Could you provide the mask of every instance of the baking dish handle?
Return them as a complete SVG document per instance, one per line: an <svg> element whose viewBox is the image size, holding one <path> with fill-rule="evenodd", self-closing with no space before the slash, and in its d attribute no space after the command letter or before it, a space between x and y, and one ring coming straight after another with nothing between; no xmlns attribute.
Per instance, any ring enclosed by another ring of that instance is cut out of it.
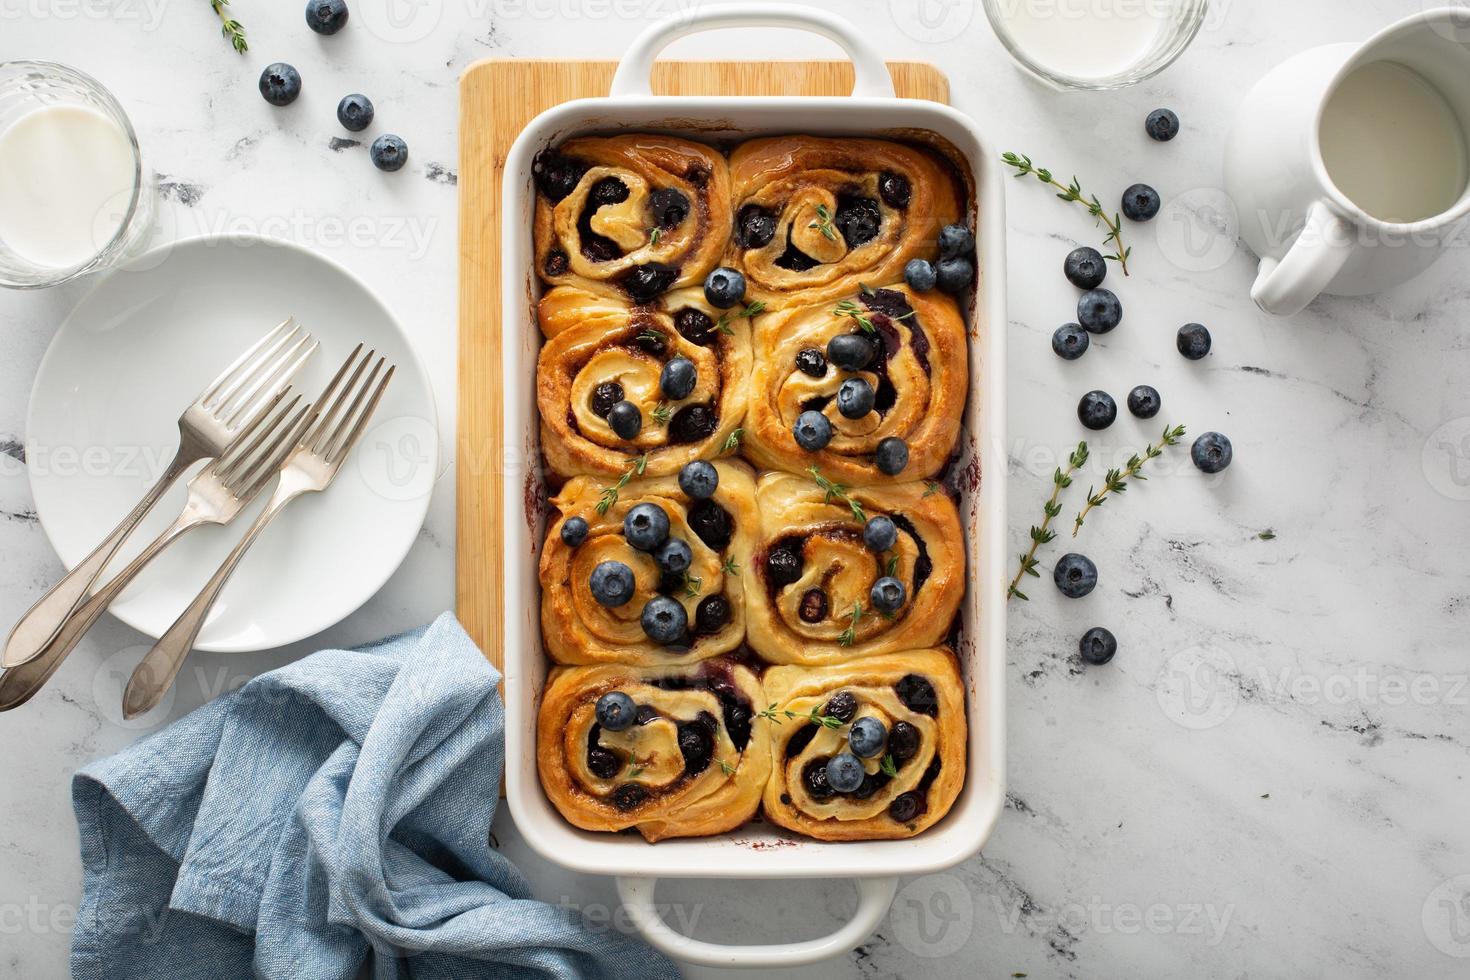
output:
<svg viewBox="0 0 1470 980"><path fill-rule="evenodd" d="M819 9L787 4L758 5L746 4L694 8L654 24L635 39L616 70L609 93L614 97L651 97L651 71L658 54L669 44L683 37L709 30L745 27L778 27L805 30L825 37L842 47L853 63L855 80L852 96L893 99L895 92L891 76L882 57L857 31L849 21Z"/></svg>
<svg viewBox="0 0 1470 980"><path fill-rule="evenodd" d="M719 968L754 968L803 965L820 961L853 950L872 934L889 910L895 894L898 879L894 877L855 879L860 899L853 916L840 930L818 939L786 944L747 945L731 946L696 940L675 931L665 922L653 898L658 879L650 877L618 877L616 881L620 899L634 923L647 941L665 954L686 963Z"/></svg>

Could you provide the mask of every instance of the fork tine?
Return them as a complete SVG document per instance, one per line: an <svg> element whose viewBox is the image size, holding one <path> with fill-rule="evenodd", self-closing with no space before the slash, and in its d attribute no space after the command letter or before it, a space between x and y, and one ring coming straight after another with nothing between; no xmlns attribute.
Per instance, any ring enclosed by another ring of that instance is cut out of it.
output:
<svg viewBox="0 0 1470 980"><path fill-rule="evenodd" d="M295 355L302 344L310 342L310 336L298 323L292 331L265 352L215 400L213 409L217 417L226 418L238 412L242 406L252 400L283 362L287 362Z"/></svg>
<svg viewBox="0 0 1470 980"><path fill-rule="evenodd" d="M244 489L234 492L243 499L250 499L263 488L266 483L280 472L288 457L298 449L301 434L310 423L313 416L311 403L302 407L291 421L279 430L279 434L267 449L255 460L254 464L242 477L238 485Z"/></svg>
<svg viewBox="0 0 1470 980"><path fill-rule="evenodd" d="M209 399L203 402L206 408L226 404L256 374L263 363L272 362L283 348L292 342L302 329L293 317L287 320L288 329L283 332L278 332L272 342L256 351L249 359L234 370L231 377L214 389Z"/></svg>
<svg viewBox="0 0 1470 980"><path fill-rule="evenodd" d="M324 431L315 450L321 457L329 459L332 454L332 447L343 433L349 429L365 397L374 384L385 363L385 358L379 357L374 363L368 375L350 391L345 393L353 396L350 404L340 418L335 421L330 430Z"/></svg>
<svg viewBox="0 0 1470 980"><path fill-rule="evenodd" d="M303 440L303 445L314 453L320 454L320 444L324 434L330 431L335 424L335 419L345 400L352 391L367 364L375 354L371 349L364 358L357 362L342 388L333 395L329 405L326 396L335 389L344 372L353 364L362 348L360 343L344 364L342 369L329 387L318 400L319 414L315 423Z"/></svg>
<svg viewBox="0 0 1470 980"><path fill-rule="evenodd" d="M294 316L289 316L242 354L217 377L198 397L197 402L202 404L210 400L224 384L230 381L238 370L254 359L259 352L273 342L289 326L294 328Z"/></svg>
<svg viewBox="0 0 1470 980"><path fill-rule="evenodd" d="M271 371L263 376L245 393L239 397L236 407L225 420L226 427L233 427L241 421L250 418L270 400L273 391L288 383L321 345L305 332L296 344L282 354Z"/></svg>
<svg viewBox="0 0 1470 980"><path fill-rule="evenodd" d="M377 385L363 410L349 431L345 432L339 440L334 440L335 445L327 460L328 464L335 467L340 464L351 451L360 438L368 421L372 417L385 390L392 378L396 367L390 364L387 371Z"/></svg>
<svg viewBox="0 0 1470 980"><path fill-rule="evenodd" d="M273 404L236 437L212 467L216 476L227 485L237 481L242 470L248 467L262 445L279 426L281 421L302 399L298 393L279 413L275 413ZM275 401L279 402L289 390L289 386Z"/></svg>

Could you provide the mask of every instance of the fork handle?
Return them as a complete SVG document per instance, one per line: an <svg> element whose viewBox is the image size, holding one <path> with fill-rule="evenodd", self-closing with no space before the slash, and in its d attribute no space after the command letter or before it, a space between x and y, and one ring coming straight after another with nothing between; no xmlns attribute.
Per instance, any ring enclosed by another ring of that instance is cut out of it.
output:
<svg viewBox="0 0 1470 980"><path fill-rule="evenodd" d="M133 671L123 694L123 714L125 719L131 719L152 709L171 686L191 649L213 605L240 561L266 526L288 503L305 491L278 487L267 505L197 596L155 644Z"/></svg>
<svg viewBox="0 0 1470 980"><path fill-rule="evenodd" d="M167 490L188 467L204 457L185 440L166 470L150 490L97 548L65 576L33 606L14 627L7 640L0 666L14 668L39 656L88 593L117 550Z"/></svg>

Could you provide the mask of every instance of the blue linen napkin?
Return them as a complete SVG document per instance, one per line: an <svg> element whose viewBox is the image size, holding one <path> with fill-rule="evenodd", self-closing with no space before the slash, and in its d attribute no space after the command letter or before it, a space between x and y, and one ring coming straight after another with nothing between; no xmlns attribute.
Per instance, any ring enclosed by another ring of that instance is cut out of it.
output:
<svg viewBox="0 0 1470 980"><path fill-rule="evenodd" d="M223 980L254 975L295 980L351 980L371 950L376 978L676 978L674 966L646 945L613 929L591 930L569 909L537 902L517 869L488 844L504 760L504 715L496 672L449 613L429 626L358 650L327 650L257 678L111 758L91 764L74 777L72 792L80 833L85 886L73 938L72 969L77 980Z"/></svg>

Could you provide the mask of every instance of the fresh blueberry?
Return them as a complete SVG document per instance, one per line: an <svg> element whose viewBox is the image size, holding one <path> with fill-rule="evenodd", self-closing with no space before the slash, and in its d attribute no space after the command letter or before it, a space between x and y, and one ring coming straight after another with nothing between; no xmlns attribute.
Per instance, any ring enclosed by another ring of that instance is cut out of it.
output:
<svg viewBox="0 0 1470 980"><path fill-rule="evenodd" d="M672 400L681 400L688 397L693 391L697 378L696 368L693 362L685 357L679 356L673 358L664 365L660 379L660 388L665 397Z"/></svg>
<svg viewBox="0 0 1470 980"><path fill-rule="evenodd" d="M590 529L588 521L580 516L573 516L563 522L560 532L560 536L563 543L572 548L578 547L586 538Z"/></svg>
<svg viewBox="0 0 1470 980"><path fill-rule="evenodd" d="M628 694L618 691L603 694L596 703L595 714L598 724L604 729L614 732L624 731L634 724L637 714L636 704Z"/></svg>
<svg viewBox="0 0 1470 980"><path fill-rule="evenodd" d="M1111 661L1117 652L1117 640L1107 628L1093 627L1083 634L1079 642L1079 654L1086 663L1097 666L1105 665Z"/></svg>
<svg viewBox="0 0 1470 980"><path fill-rule="evenodd" d="M614 404L609 410L606 417L607 422L617 436L622 439L629 440L636 438L641 430L642 426L642 415L637 406L625 399Z"/></svg>
<svg viewBox="0 0 1470 980"><path fill-rule="evenodd" d="M799 415L793 427L793 435L799 447L808 452L815 452L824 448L831 440L833 433L830 421L820 412L813 410L806 410Z"/></svg>
<svg viewBox="0 0 1470 980"><path fill-rule="evenodd" d="M825 376L827 369L827 359L820 349L808 347L798 351L795 360L796 368L809 377L820 378Z"/></svg>
<svg viewBox="0 0 1470 980"><path fill-rule="evenodd" d="M914 258L907 263L904 270L904 279L908 286L917 292L926 292L934 289L938 284L937 271L933 263L921 258Z"/></svg>
<svg viewBox="0 0 1470 980"><path fill-rule="evenodd" d="M1212 346L1212 340L1209 330L1200 323L1190 323L1181 327L1177 333L1176 344L1179 353L1189 360L1199 360L1209 354Z"/></svg>
<svg viewBox="0 0 1470 980"><path fill-rule="evenodd" d="M355 93L342 97L337 108L337 117L340 123L345 129L355 132L364 130L372 123L375 112L372 102L364 95Z"/></svg>
<svg viewBox="0 0 1470 980"><path fill-rule="evenodd" d="M1161 396L1156 389L1148 385L1139 385L1130 391L1127 399L1127 403L1130 413L1141 419L1150 419L1157 415L1161 408Z"/></svg>
<svg viewBox="0 0 1470 980"><path fill-rule="evenodd" d="M1113 398L1105 392L1098 390L1093 390L1084 395L1080 401L1077 410L1078 418L1086 428L1096 431L1108 428L1116 419L1117 407Z"/></svg>
<svg viewBox="0 0 1470 980"><path fill-rule="evenodd" d="M1087 350L1090 345L1090 335L1077 323L1067 323L1057 328L1052 337L1052 348L1057 355L1067 360L1074 360L1081 357Z"/></svg>
<svg viewBox="0 0 1470 980"><path fill-rule="evenodd" d="M1196 439L1191 448L1191 458L1195 465L1202 471L1208 474L1219 473L1229 466L1233 457L1233 448L1230 440L1222 434L1213 431L1204 433Z"/></svg>
<svg viewBox="0 0 1470 980"><path fill-rule="evenodd" d="M975 279L975 267L969 258L956 256L941 259L937 267L938 284L941 290L955 296L965 291Z"/></svg>
<svg viewBox="0 0 1470 980"><path fill-rule="evenodd" d="M1113 292L1105 288L1097 288L1084 293L1078 302L1077 313L1079 322L1088 332L1101 334L1109 332L1118 326L1123 316L1123 310L1121 302Z"/></svg>
<svg viewBox="0 0 1470 980"><path fill-rule="evenodd" d="M871 361L875 353L873 344L862 335L849 333L833 336L827 345L827 359L841 370L858 371L866 367Z"/></svg>
<svg viewBox="0 0 1470 980"><path fill-rule="evenodd" d="M1106 262L1102 254L1096 249L1084 246L1073 250L1067 256L1064 262L1064 273L1067 279L1080 289L1089 290L1097 288L1105 280L1107 271Z"/></svg>
<svg viewBox="0 0 1470 980"><path fill-rule="evenodd" d="M639 550L651 553L668 539L670 523L667 513L657 504L645 502L634 505L625 516L623 524L624 536L630 545Z"/></svg>
<svg viewBox="0 0 1470 980"><path fill-rule="evenodd" d="M881 720L871 716L864 716L853 723L848 735L849 746L853 753L861 758L872 758L882 754L886 745L888 733Z"/></svg>
<svg viewBox="0 0 1470 980"><path fill-rule="evenodd" d="M767 578L776 586L784 586L795 582L801 577L804 565L802 556L790 548L778 547L770 551L766 560L766 568Z"/></svg>
<svg viewBox="0 0 1470 980"><path fill-rule="evenodd" d="M870 600L873 608L882 613L894 613L902 606L905 599L905 589L903 585L897 578L890 576L884 576L876 581L870 589Z"/></svg>
<svg viewBox="0 0 1470 980"><path fill-rule="evenodd" d="M347 22L350 13L344 0L308 0L305 10L305 19L310 29L319 34L330 35L337 33Z"/></svg>
<svg viewBox="0 0 1470 980"><path fill-rule="evenodd" d="M1156 216L1161 207L1161 199L1157 191L1147 184L1136 183L1125 190L1122 201L1122 211L1125 217L1133 221L1147 221Z"/></svg>
<svg viewBox="0 0 1470 980"><path fill-rule="evenodd" d="M719 472L712 464L703 460L695 460L681 467L678 479L681 490L692 499L700 500L707 499L713 496L719 484Z"/></svg>
<svg viewBox="0 0 1470 980"><path fill-rule="evenodd" d="M861 786L866 773L860 760L850 753L842 752L830 758L826 767L826 781L830 789L838 793L852 793Z"/></svg>
<svg viewBox="0 0 1470 980"><path fill-rule="evenodd" d="M840 413L847 419L861 419L872 411L875 403L876 394L870 383L860 376L846 379L839 387L836 396L836 402Z"/></svg>
<svg viewBox="0 0 1470 980"><path fill-rule="evenodd" d="M897 529L895 524L889 517L880 515L870 518L866 523L864 529L864 541L867 548L876 552L883 552L893 547L897 539Z"/></svg>
<svg viewBox="0 0 1470 980"><path fill-rule="evenodd" d="M704 295L711 305L721 309L733 307L742 300L746 290L746 282L742 272L728 267L719 267L709 273L704 284Z"/></svg>
<svg viewBox="0 0 1470 980"><path fill-rule="evenodd" d="M704 597L696 608L695 626L698 633L707 635L717 633L729 622L731 615L731 608L728 600L721 594Z"/></svg>
<svg viewBox="0 0 1470 980"><path fill-rule="evenodd" d="M1054 571L1054 580L1057 587L1068 598L1081 598L1093 591L1097 583L1097 568L1091 560L1080 554L1069 553L1064 555L1057 561Z"/></svg>
<svg viewBox="0 0 1470 980"><path fill-rule="evenodd" d="M1178 135L1180 128L1180 122L1178 116L1172 110L1162 108L1151 111L1146 118L1145 127L1147 134L1153 139L1160 142L1170 141Z"/></svg>
<svg viewBox="0 0 1470 980"><path fill-rule="evenodd" d="M667 540L654 551L654 556L659 568L665 572L676 574L686 572L692 564L692 550L689 544L681 539L672 537Z"/></svg>
<svg viewBox="0 0 1470 980"><path fill-rule="evenodd" d="M259 78L259 91L266 101L275 106L285 106L291 104L300 94L302 82L299 72L288 63L274 63L267 66L262 72Z"/></svg>
<svg viewBox="0 0 1470 980"><path fill-rule="evenodd" d="M408 147L401 138L393 134L382 134L370 145L370 156L373 163L378 169L387 172L393 172L402 168L408 159Z"/></svg>
<svg viewBox="0 0 1470 980"><path fill-rule="evenodd" d="M640 623L646 635L655 642L665 646L678 642L684 637L688 623L687 613L681 603L667 596L660 595L652 598L644 607L640 616Z"/></svg>
<svg viewBox="0 0 1470 980"><path fill-rule="evenodd" d="M590 589L596 601L609 608L615 608L628 602L633 596L635 589L635 581L633 573L629 566L619 561L605 561L598 564L593 570L590 577Z"/></svg>
<svg viewBox="0 0 1470 980"><path fill-rule="evenodd" d="M886 475L893 476L901 473L908 464L909 458L909 448L902 438L890 436L883 439L878 443L875 452L875 464L880 471Z"/></svg>
<svg viewBox="0 0 1470 980"><path fill-rule="evenodd" d="M951 224L943 227L938 237L938 245L941 258L963 257L971 255L974 251L976 245L974 236L965 224Z"/></svg>

